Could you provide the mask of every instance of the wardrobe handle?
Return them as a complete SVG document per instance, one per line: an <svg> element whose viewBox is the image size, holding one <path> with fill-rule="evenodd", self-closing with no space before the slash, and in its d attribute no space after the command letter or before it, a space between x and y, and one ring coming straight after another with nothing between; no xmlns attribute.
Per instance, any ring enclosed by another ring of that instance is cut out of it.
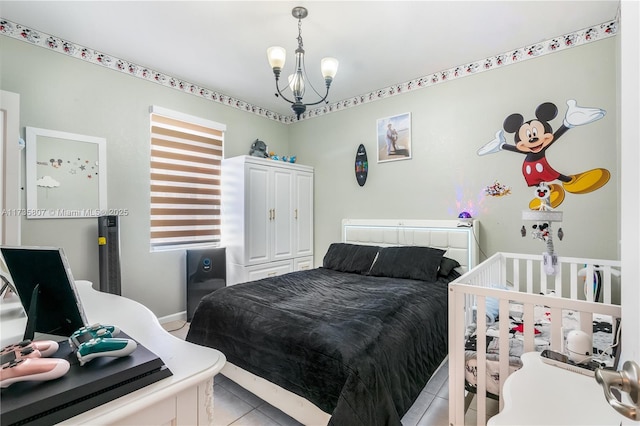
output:
<svg viewBox="0 0 640 426"><path fill-rule="evenodd" d="M298 209L294 209L294 218L297 219L298 219Z"/></svg>

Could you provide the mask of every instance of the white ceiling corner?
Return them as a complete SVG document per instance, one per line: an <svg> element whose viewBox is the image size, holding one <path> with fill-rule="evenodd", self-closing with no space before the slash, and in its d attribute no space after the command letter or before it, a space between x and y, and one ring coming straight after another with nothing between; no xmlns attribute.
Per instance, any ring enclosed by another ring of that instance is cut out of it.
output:
<svg viewBox="0 0 640 426"><path fill-rule="evenodd" d="M108 66L135 66L151 70L166 76L165 84L188 84L210 96L227 95L222 101L247 109L261 109L290 119L291 113L288 103L276 98L273 74L266 61L266 49L272 45L280 45L288 49L284 75L292 66L297 34L297 22L291 15L291 9L299 4L308 8L309 16L301 22L307 68L313 83L320 92L325 87L318 67L323 56L334 56L341 62L328 99L334 108L348 107L383 89L386 95L395 87L404 91L423 82L431 84L435 78L453 77L457 69L472 66L483 68L487 59L498 62L497 55L519 49L526 55L533 55L528 49L553 50L553 38L558 38L559 48L566 48L562 35L573 35L576 43L590 41L588 30L596 29L598 37L611 35L600 25L617 19L619 0L588 1L573 0L540 1L185 1L0 1L0 18L59 40L82 46L113 60Z"/></svg>

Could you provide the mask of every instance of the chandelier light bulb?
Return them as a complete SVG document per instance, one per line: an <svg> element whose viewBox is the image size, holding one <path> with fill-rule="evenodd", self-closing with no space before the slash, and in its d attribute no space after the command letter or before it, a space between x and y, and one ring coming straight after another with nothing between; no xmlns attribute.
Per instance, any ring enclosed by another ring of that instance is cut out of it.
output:
<svg viewBox="0 0 640 426"><path fill-rule="evenodd" d="M273 46L267 49L267 54L269 63L272 69L279 69L281 70L284 66L286 59L286 49L279 46Z"/></svg>
<svg viewBox="0 0 640 426"><path fill-rule="evenodd" d="M305 88L305 83L303 78L301 74L297 73L296 74L292 74L288 76L289 87L293 94L296 99L300 99L304 96Z"/></svg>
<svg viewBox="0 0 640 426"><path fill-rule="evenodd" d="M329 78L332 79L334 78L337 72L339 63L337 59L330 57L326 57L321 60L321 70L322 74L325 79Z"/></svg>

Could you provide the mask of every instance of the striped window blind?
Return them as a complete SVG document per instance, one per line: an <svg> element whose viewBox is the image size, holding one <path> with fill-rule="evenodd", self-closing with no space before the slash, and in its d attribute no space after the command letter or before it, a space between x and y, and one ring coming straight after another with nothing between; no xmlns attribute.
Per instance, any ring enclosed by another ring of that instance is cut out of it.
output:
<svg viewBox="0 0 640 426"><path fill-rule="evenodd" d="M221 202L221 162L223 158L223 148L225 125L197 117L153 106L150 114L151 134L150 185L150 241L151 251L156 251L206 245L219 245L221 230L220 206Z"/></svg>

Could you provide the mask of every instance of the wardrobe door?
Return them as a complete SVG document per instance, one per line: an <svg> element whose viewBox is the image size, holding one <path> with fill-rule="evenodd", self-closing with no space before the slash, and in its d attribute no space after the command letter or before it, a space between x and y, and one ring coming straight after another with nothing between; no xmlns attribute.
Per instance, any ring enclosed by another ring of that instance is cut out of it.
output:
<svg viewBox="0 0 640 426"><path fill-rule="evenodd" d="M313 173L303 172L296 172L294 191L294 215L293 219L294 235L294 257L309 256L313 256Z"/></svg>
<svg viewBox="0 0 640 426"><path fill-rule="evenodd" d="M244 189L245 193L245 264L254 264L267 262L271 260L270 253L270 239L272 223L272 205L270 201L272 191L270 187L271 179L271 172L269 168L264 166L252 164L247 164L245 169L246 185Z"/></svg>
<svg viewBox="0 0 640 426"><path fill-rule="evenodd" d="M272 253L271 260L275 260L290 259L293 255L293 204L294 172L288 169L273 168L273 183L271 187L273 194L272 202L273 204L272 235Z"/></svg>

